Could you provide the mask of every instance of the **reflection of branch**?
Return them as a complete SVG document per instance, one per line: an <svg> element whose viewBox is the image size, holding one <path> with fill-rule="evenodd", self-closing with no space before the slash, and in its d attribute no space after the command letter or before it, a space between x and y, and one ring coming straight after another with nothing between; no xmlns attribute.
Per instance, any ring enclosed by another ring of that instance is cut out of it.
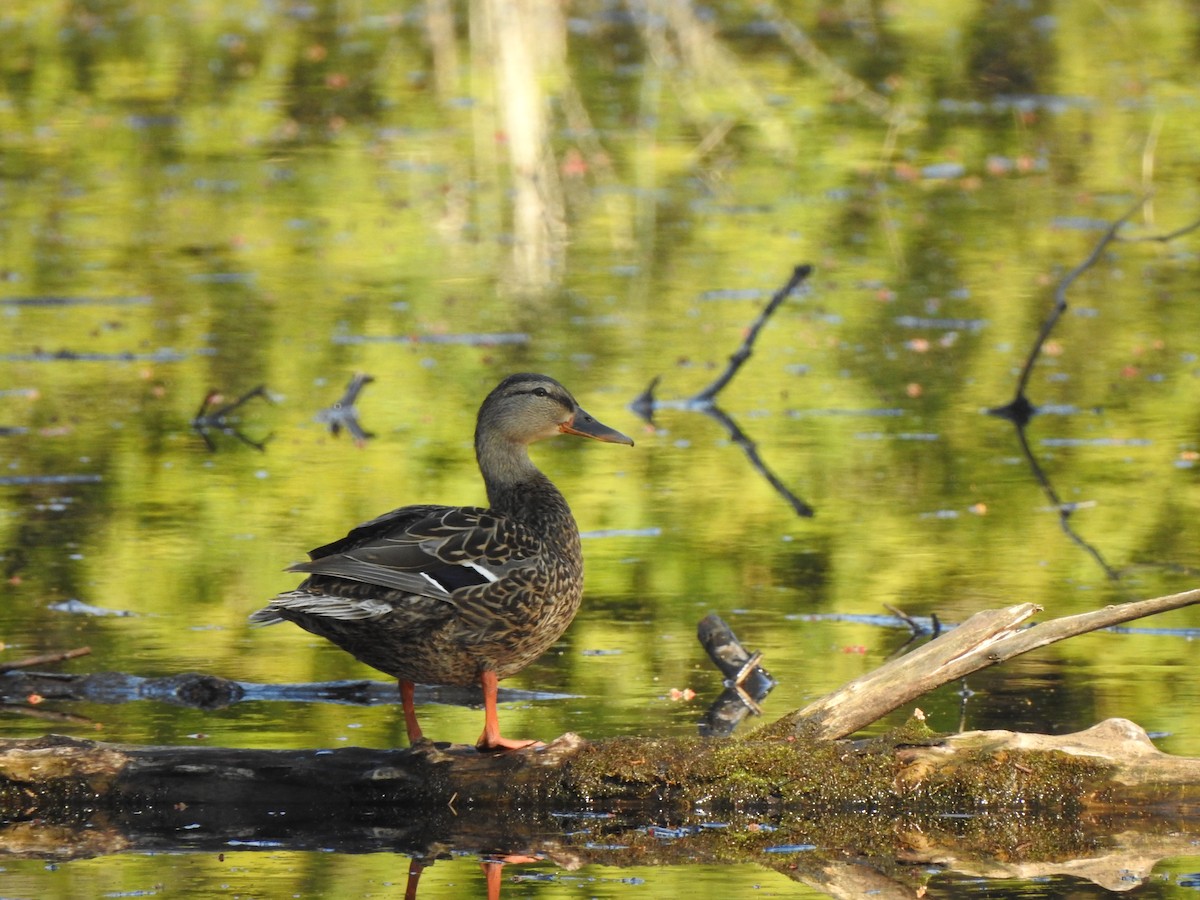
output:
<svg viewBox="0 0 1200 900"><path fill-rule="evenodd" d="M758 453L756 445L740 428L731 417L714 404L701 408L705 414L715 419L725 427L731 440L743 450L755 470L760 473L780 496L784 498L798 515L804 517L813 517L816 511L808 504L793 493L764 463Z"/></svg>
<svg viewBox="0 0 1200 900"><path fill-rule="evenodd" d="M1193 231L1200 228L1200 219L1181 227L1173 231L1162 234L1154 235L1143 235L1128 237L1117 236L1116 240L1132 243L1135 242L1169 242Z"/></svg>
<svg viewBox="0 0 1200 900"><path fill-rule="evenodd" d="M63 661L90 654L90 647L82 647L65 651L61 651L37 655L10 662L0 664L0 674L18 669L44 665L48 663Z"/></svg>
<svg viewBox="0 0 1200 900"><path fill-rule="evenodd" d="M231 418L231 414L252 398L259 397L270 402L265 385L259 385L231 403L208 411L210 406L221 399L221 393L215 390L209 391L204 398L196 415L191 422L192 427L203 439L209 450L215 452L216 446L208 433L215 429L232 436L261 452L265 451L265 445L270 435L261 442L255 442L245 435L237 428L235 419Z"/></svg>
<svg viewBox="0 0 1200 900"><path fill-rule="evenodd" d="M1119 574L1105 560L1099 551L1091 544L1074 531L1069 521L1075 507L1063 502L1042 468L1036 459L1028 442L1025 430L1025 423L1013 420L1019 444L1034 476L1058 513L1062 530L1069 538L1092 557L1102 569L1109 580L1118 580Z"/></svg>
<svg viewBox="0 0 1200 900"><path fill-rule="evenodd" d="M793 290L801 284L812 271L812 265L797 266L788 282L774 295L749 328L741 345L731 357L725 371L707 387L689 399L664 401L656 398L654 394L662 376L655 376L645 390L631 402L630 408L647 422L652 424L654 412L664 408L703 412L720 422L727 431L731 440L743 449L752 465L792 507L798 515L809 517L814 515L813 508L793 494L766 466L759 455L755 444L715 402L716 395L729 384L740 369L751 356L754 342L769 318Z"/></svg>
<svg viewBox="0 0 1200 900"><path fill-rule="evenodd" d="M850 73L819 48L813 40L772 3L763 2L758 5L759 14L774 25L779 38L798 57L845 95L873 114L892 124L902 123L905 117L902 111L898 110L884 97L871 89L867 84Z"/></svg>
<svg viewBox="0 0 1200 900"><path fill-rule="evenodd" d="M355 405L358 395L364 386L375 380L372 375L356 373L347 387L342 397L331 406L319 411L316 416L317 421L328 425L332 434L336 437L344 426L358 446L363 446L373 435L362 428Z"/></svg>
<svg viewBox="0 0 1200 900"><path fill-rule="evenodd" d="M1110 580L1117 580L1118 574L1104 559L1097 549L1077 534L1070 525L1069 518L1075 508L1062 501L1032 452L1025 433L1026 426L1038 410L1029 400L1026 391L1033 367L1039 356L1048 337L1068 307L1066 291L1082 274L1095 264L1106 247L1116 239L1119 229L1143 206L1148 198L1143 197L1111 225L1104 233L1087 257L1061 280L1054 293L1054 306L1041 327L1019 376L1015 396L1008 404L987 410L989 414L1011 421L1015 426L1019 443L1035 477L1058 512L1062 529L1067 536L1095 559Z"/></svg>

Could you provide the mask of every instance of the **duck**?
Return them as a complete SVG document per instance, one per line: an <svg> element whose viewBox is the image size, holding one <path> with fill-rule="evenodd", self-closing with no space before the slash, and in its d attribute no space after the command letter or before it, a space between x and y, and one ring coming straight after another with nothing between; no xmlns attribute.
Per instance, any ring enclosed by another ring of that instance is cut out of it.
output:
<svg viewBox="0 0 1200 900"><path fill-rule="evenodd" d="M562 493L532 461L527 448L536 442L566 434L631 447L633 440L587 413L561 383L544 374L519 373L506 376L486 397L478 410L474 438L476 459L486 492L488 506L409 505L387 512L350 530L346 536L308 552L309 559L287 568L307 576L297 588L279 594L249 617L252 624L267 625L288 621L339 646L360 661L397 679L409 745L423 739L414 704L415 684L482 686L485 727L475 747L481 751L510 751L541 744L537 741L503 737L497 714L498 682L521 671L548 650L563 634L580 608L583 590L583 559L578 526Z"/></svg>

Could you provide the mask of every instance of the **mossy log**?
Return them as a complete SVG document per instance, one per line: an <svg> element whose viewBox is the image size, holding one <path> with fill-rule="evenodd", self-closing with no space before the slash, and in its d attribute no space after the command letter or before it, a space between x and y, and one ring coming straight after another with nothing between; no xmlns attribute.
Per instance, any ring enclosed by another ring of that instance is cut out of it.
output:
<svg viewBox="0 0 1200 900"><path fill-rule="evenodd" d="M447 848L546 855L559 862L671 863L678 842L680 859L755 860L817 884L866 884L895 874L841 869L837 857L951 861L964 871L982 871L999 861L1024 866L1095 855L1102 848L1121 847L1131 834L1158 842L1138 850L1144 860L1178 851L1178 840L1200 837L1200 761L1162 754L1133 722L1113 718L1078 734L1054 736L992 731L935 736L916 713L905 727L876 738L857 741L828 738L911 696L918 673L944 681L1072 634L1200 600L1199 591L1024 627L1036 608L1027 604L983 613L917 651L878 670L810 706L740 740L620 738L591 742L567 733L544 747L483 755L471 747L423 742L410 749L279 750L126 746L54 736L0 742L0 852L57 856L88 855L119 850L248 846L402 851L429 860ZM879 676L898 666L910 666L903 678ZM798 863L796 847L822 849ZM1100 882L1120 870L1106 866Z"/></svg>
<svg viewBox="0 0 1200 900"><path fill-rule="evenodd" d="M1071 873L1116 888L1133 872L1146 876L1158 858L1190 852L1200 834L1200 760L1171 757L1157 750L1137 725L1114 718L1078 734L1054 736L988 731L936 737L915 717L906 727L867 741L613 739L591 743L568 733L541 749L482 755L469 746L422 743L408 750L245 750L197 747L132 747L59 737L0 742L0 854L68 858L132 850L331 849L346 852L400 851L428 863L453 848L457 852L547 858L567 869L589 862L613 865L751 861L826 890L867 890L911 897L915 873L939 868L990 875Z"/></svg>
<svg viewBox="0 0 1200 900"><path fill-rule="evenodd" d="M983 808L1065 812L1095 811L1200 817L1200 760L1169 756L1154 747L1142 729L1127 720L1111 719L1080 733L1059 736L993 731L934 736L915 718L905 727L873 739L851 742L617 738L592 743L569 732L544 747L484 755L467 746L422 742L410 749L264 750L175 746L137 747L54 736L0 741L0 818L54 817L70 807L141 808L160 805L238 804L243 807L370 806L461 811L490 807L501 811L532 808L607 811L636 808L682 813L699 808L729 810L882 810L945 814Z"/></svg>

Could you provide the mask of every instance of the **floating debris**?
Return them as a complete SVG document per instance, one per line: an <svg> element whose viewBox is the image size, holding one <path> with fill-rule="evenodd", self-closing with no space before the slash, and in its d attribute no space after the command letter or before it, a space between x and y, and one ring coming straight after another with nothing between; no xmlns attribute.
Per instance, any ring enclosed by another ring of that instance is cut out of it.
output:
<svg viewBox="0 0 1200 900"><path fill-rule="evenodd" d="M114 616L119 617L129 617L135 614L130 610L118 610L95 606L73 598L64 601L48 605L48 609L55 611L100 617Z"/></svg>
<svg viewBox="0 0 1200 900"><path fill-rule="evenodd" d="M191 420L191 426L203 439L210 452L215 452L216 446L211 437L210 432L216 430L231 436L261 452L265 452L265 445L270 439L270 433L261 441L254 441L239 430L237 426L238 420L232 414L252 398L260 397L270 403L270 398L264 385L260 384L231 403L215 408L210 411L210 407L222 400L223 396L219 391L211 390L206 394L195 417Z"/></svg>
<svg viewBox="0 0 1200 900"><path fill-rule="evenodd" d="M364 430L359 422L357 410L354 405L363 387L375 380L372 375L357 372L352 378L342 397L332 405L318 412L316 416L316 421L327 424L332 434L336 437L344 427L359 447L363 446L374 434Z"/></svg>
<svg viewBox="0 0 1200 900"><path fill-rule="evenodd" d="M0 486L20 486L25 485L99 483L103 480L102 475L82 473L80 474L41 475L17 476L0 476Z"/></svg>

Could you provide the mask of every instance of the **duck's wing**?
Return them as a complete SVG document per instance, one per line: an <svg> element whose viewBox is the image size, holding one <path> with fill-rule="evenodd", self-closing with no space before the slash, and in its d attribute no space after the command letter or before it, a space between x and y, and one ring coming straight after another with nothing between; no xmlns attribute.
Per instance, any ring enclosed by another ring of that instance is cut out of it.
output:
<svg viewBox="0 0 1200 900"><path fill-rule="evenodd" d="M454 592L496 582L527 565L539 552L540 542L524 525L482 508L424 506L398 509L357 527L342 539L311 551L312 560L290 566L289 571L305 572L311 576L304 588L344 598L396 602L406 597L451 600ZM383 615L385 609L367 615Z"/></svg>

